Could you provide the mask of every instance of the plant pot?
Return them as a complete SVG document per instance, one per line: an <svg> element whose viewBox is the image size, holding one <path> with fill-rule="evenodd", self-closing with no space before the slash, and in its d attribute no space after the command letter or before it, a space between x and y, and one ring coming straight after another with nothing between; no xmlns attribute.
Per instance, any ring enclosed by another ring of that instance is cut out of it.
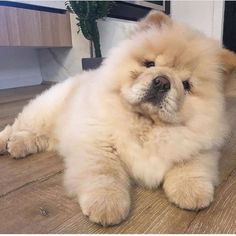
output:
<svg viewBox="0 0 236 236"><path fill-rule="evenodd" d="M104 58L82 58L82 69L85 70L90 70L98 68L101 64Z"/></svg>

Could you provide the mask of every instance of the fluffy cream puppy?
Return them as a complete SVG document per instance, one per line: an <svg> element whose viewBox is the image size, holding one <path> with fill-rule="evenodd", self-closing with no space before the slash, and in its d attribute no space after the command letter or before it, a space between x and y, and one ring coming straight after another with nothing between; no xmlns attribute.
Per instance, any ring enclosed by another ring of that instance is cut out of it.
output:
<svg viewBox="0 0 236 236"><path fill-rule="evenodd" d="M24 157L29 154L47 150L57 150L65 159L65 184L70 194L76 196L83 212L91 221L105 225L118 224L127 217L130 209L130 179L148 188L156 188L162 183L168 199L179 207L187 209L200 209L208 206L213 199L214 187L217 183L217 167L220 149L224 142L227 132L224 105L223 86L224 73L233 67L230 63L224 64L222 59L233 55L222 49L218 43L200 33L178 24L162 13L152 12L138 24L131 36L113 50L99 69L87 72L56 85L29 103L19 115L12 126L7 126L0 134L0 152L8 152L15 158Z"/></svg>

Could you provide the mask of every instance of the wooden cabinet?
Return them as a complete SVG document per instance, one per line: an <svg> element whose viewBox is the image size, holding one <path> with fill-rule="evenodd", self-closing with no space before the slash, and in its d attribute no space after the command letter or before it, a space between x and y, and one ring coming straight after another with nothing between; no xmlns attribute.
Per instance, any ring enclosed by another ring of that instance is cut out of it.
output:
<svg viewBox="0 0 236 236"><path fill-rule="evenodd" d="M71 33L70 18L68 12L62 13L58 13L41 11L11 7L4 6L0 6L0 46L18 46L41 47L71 47L72 45Z"/></svg>

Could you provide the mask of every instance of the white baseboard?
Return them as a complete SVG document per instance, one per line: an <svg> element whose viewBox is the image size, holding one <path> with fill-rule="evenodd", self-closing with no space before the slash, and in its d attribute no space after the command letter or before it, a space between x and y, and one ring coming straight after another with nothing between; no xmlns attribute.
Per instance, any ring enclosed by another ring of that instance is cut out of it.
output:
<svg viewBox="0 0 236 236"><path fill-rule="evenodd" d="M19 87L23 87L37 85L41 84L42 80L41 76L33 76L35 77L29 76L26 76L22 77L16 77L18 78L13 77L9 78L6 80L1 80L0 83L0 90L3 89L15 88Z"/></svg>

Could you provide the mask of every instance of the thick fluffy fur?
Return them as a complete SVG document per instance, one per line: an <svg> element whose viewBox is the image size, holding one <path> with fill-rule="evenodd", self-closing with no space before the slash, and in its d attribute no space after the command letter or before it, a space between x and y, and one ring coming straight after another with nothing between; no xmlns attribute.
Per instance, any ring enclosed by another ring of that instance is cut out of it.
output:
<svg viewBox="0 0 236 236"><path fill-rule="evenodd" d="M130 37L113 50L100 68L69 79L53 87L29 103L11 126L7 126L0 134L0 149L2 153L7 151L15 158L23 157L29 154L47 150L57 150L64 158L66 167L65 176L65 184L70 194L76 196L83 212L91 221L107 225L118 224L127 217L130 207L130 178L144 186L150 188L156 188L162 183L168 199L183 209L200 209L208 206L213 199L214 187L217 183L217 167L219 152L227 133L224 107L222 62L220 57L221 47L214 41L201 34L174 22L164 14L152 12L139 24ZM161 102L154 104L143 100L148 91L153 80L157 75L166 75L170 81L171 88ZM156 62L154 67L146 68L143 64L145 60ZM186 91L181 83L187 79L192 89Z"/></svg>

